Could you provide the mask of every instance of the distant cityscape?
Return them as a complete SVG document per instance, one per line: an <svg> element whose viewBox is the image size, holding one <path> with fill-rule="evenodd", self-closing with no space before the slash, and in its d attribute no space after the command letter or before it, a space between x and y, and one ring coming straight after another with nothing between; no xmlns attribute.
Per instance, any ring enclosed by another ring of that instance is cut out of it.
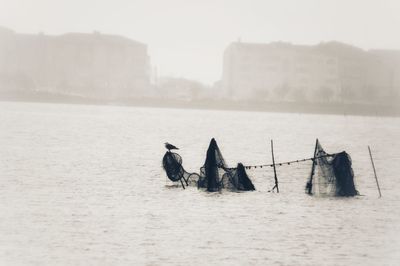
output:
<svg viewBox="0 0 400 266"><path fill-rule="evenodd" d="M147 45L127 38L95 32L91 34L72 33L56 36L41 34L19 34L5 28L0 28L0 99L26 99L47 95L60 98L88 99L106 102L148 101L161 99L187 103L212 101L220 102L256 104L281 103L352 104L394 106L398 106L400 102L400 50L365 50L349 45L337 42L328 42L315 45L296 45L280 42L262 44L237 41L230 44L221 55L221 63L223 67L221 79L210 86L205 85L198 81L173 77L159 77L151 66Z"/></svg>
<svg viewBox="0 0 400 266"><path fill-rule="evenodd" d="M314 46L296 45L284 43L257 44L236 42L231 44L225 51L224 56L222 83L226 96L236 99L252 99L280 101L334 102L357 103L388 103L400 97L400 51L376 50L365 51L359 48L337 42L322 43Z"/></svg>
<svg viewBox="0 0 400 266"><path fill-rule="evenodd" d="M19 34L3 28L0 32L0 90L5 91L30 92L42 92L65 95L105 99L114 99L124 97L146 96L149 88L149 59L146 45L123 37L95 33L91 34L71 33L58 36Z"/></svg>

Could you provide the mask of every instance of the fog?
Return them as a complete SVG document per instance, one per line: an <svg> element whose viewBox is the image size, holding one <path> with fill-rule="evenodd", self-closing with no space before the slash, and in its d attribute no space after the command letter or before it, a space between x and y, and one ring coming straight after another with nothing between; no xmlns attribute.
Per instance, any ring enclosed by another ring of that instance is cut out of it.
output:
<svg viewBox="0 0 400 266"><path fill-rule="evenodd" d="M90 265L299 265L400 265L400 140L400 0L0 0L0 265L54 265L61 266Z"/></svg>
<svg viewBox="0 0 400 266"><path fill-rule="evenodd" d="M187 107L306 111L312 102L317 112L325 111L346 113L365 108L370 113L385 109L384 113L397 114L400 96L400 38L396 33L396 26L400 24L398 13L400 6L396 1L387 1L383 4L376 1L300 1L251 1L151 1L2 1L0 12L0 97L4 100L83 102L160 105Z"/></svg>
<svg viewBox="0 0 400 266"><path fill-rule="evenodd" d="M90 33L95 30L104 33L121 35L148 44L152 65L156 66L160 76L184 77L211 84L220 79L222 71L222 54L227 45L239 39L249 42L263 43L282 41L298 44L316 44L322 41L335 40L354 45L364 49L374 49L379 48L400 49L400 37L397 33L397 29L400 24L400 2L393 0L380 1L376 0L315 0L287 1L255 0L251 1L207 0L202 1L184 0L159 1L151 0L117 0L113 1L95 0L73 0L65 1L43 0L28 1L20 0L0 0L0 25L22 33L31 33L62 34L68 32L83 32Z"/></svg>

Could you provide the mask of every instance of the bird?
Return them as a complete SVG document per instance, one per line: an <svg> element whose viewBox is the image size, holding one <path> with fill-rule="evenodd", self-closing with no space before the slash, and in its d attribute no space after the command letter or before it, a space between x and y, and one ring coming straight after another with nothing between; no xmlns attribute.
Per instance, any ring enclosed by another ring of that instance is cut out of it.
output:
<svg viewBox="0 0 400 266"><path fill-rule="evenodd" d="M169 150L168 151L175 149L178 150L180 149L175 146L167 142L165 144L165 148Z"/></svg>

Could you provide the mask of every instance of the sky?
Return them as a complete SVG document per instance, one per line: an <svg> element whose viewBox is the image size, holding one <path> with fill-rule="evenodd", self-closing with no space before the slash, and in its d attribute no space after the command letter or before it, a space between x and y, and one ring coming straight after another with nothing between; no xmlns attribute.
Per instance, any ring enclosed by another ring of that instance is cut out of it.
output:
<svg viewBox="0 0 400 266"><path fill-rule="evenodd" d="M200 81L210 85L221 78L223 50L233 41L265 43L276 41L282 41L297 44L315 44L325 41L336 40L357 46L364 49L400 49L400 0L222 0L69 0L0 0L0 26L9 28L19 33L42 33L54 35L70 32L98 32L121 35L147 44L152 66L157 69L158 76L183 77Z"/></svg>

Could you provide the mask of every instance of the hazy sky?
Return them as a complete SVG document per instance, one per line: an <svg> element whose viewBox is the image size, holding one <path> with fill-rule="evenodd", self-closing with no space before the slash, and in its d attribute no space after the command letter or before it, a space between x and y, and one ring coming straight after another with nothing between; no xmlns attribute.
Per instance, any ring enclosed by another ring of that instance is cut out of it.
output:
<svg viewBox="0 0 400 266"><path fill-rule="evenodd" d="M352 44L365 49L374 48L400 49L400 0L236 0L74 0L0 0L0 24L21 33L36 33L41 31L47 34L59 34L67 32L91 32L95 30L105 33L119 34L148 44L152 65L157 66L160 75L170 75L195 79L211 84L221 77L223 51L229 43L238 39L248 42L260 42L283 41L302 44L314 44L323 41L336 40Z"/></svg>

